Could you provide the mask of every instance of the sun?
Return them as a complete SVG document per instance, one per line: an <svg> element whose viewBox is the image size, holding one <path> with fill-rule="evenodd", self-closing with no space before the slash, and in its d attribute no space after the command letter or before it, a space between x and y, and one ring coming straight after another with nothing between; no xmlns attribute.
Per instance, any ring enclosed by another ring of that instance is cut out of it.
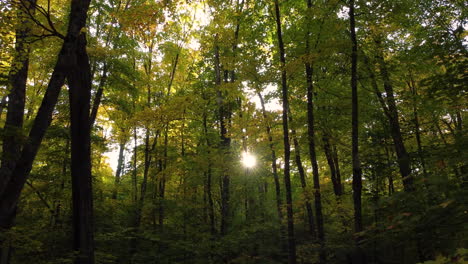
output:
<svg viewBox="0 0 468 264"><path fill-rule="evenodd" d="M241 157L241 163L242 163L244 167L249 168L253 168L256 164L256 157L251 154L248 152L242 152Z"/></svg>

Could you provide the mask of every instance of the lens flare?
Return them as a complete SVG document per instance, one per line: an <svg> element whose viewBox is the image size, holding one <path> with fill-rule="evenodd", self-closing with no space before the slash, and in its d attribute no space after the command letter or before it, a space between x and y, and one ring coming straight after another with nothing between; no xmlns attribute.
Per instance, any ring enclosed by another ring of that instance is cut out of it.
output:
<svg viewBox="0 0 468 264"><path fill-rule="evenodd" d="M249 168L251 168L255 166L256 164L256 157L251 154L248 152L243 152L241 155L241 161L244 167Z"/></svg>

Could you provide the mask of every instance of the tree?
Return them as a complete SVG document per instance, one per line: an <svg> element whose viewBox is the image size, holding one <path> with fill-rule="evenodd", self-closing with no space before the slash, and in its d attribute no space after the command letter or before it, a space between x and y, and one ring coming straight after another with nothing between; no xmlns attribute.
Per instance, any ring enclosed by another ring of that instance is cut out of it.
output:
<svg viewBox="0 0 468 264"><path fill-rule="evenodd" d="M280 59L281 78L282 104L283 109L282 112L283 137L284 147L284 177L286 198L287 220L288 248L288 263L292 264L296 263L296 244L294 230L293 208L290 173L290 147L288 121L288 111L289 107L288 100L288 95L287 76L285 66L286 66L285 53L282 32L281 20L279 4L278 0L275 0L274 5L275 11L276 31L278 42L278 47Z"/></svg>
<svg viewBox="0 0 468 264"><path fill-rule="evenodd" d="M72 6L60 6L58 1L39 1L24 19L30 21L29 64L25 79L24 107L12 103L7 114L0 115L0 131L2 166L16 162L0 197L0 219L11 221L0 237L11 263L131 263L364 263L421 263L432 260L462 261L465 246L466 176L466 104L464 98L466 58L464 5L455 1L273 1L123 1L117 0L99 1L87 7L85 2L72 0ZM0 97L4 98L0 110L6 110L12 77L19 66L15 43L19 6L30 1L0 2ZM414 189L409 193L400 172L401 165L389 120L398 120L399 131L409 162ZM8 127L12 113L24 119L14 135ZM19 150L17 157L7 162L9 145ZM244 164L245 151L256 163ZM390 113L391 93L396 111ZM59 93L64 84L69 91Z"/></svg>
<svg viewBox="0 0 468 264"><path fill-rule="evenodd" d="M357 243L359 243L359 232L362 232L363 228L362 217L362 171L359 156L359 122L358 101L357 80L358 47L356 35L355 16L355 5L354 0L350 0L349 5L349 18L352 47L351 58L351 81L352 103L352 147L353 181L353 192L354 214L354 229L355 233L358 233L358 239ZM358 245L358 260L362 263L366 262L365 257Z"/></svg>
<svg viewBox="0 0 468 264"><path fill-rule="evenodd" d="M89 1L73 1L70 13L70 19L67 34L60 52L45 95L40 108L37 114L27 140L23 147L21 154L17 161L14 169L10 175L15 175L15 178L7 177L5 178L11 178L6 185L2 193L0 193L1 200L0 207L0 228L9 230L12 226L19 197L30 172L34 160L46 130L50 123L53 110L57 101L58 95L67 75L74 69L77 62L81 30L85 26Z"/></svg>
<svg viewBox="0 0 468 264"><path fill-rule="evenodd" d="M91 172L91 143L90 138L91 122L89 110L90 110L91 86L91 70L86 50L86 36L82 32L79 36L75 58L76 61L67 77L69 88L70 111L71 157L71 166L73 210L74 250L79 253L74 263L81 264L89 264L94 263L94 231L92 177ZM72 6L72 11L78 12L77 6Z"/></svg>

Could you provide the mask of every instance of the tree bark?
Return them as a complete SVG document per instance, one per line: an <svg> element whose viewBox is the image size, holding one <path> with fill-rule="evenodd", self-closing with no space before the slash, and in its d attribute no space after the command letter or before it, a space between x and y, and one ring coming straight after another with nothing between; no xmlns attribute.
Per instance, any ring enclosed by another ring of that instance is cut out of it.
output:
<svg viewBox="0 0 468 264"><path fill-rule="evenodd" d="M297 262L296 257L296 244L294 230L294 223L293 212L292 195L290 173L290 147L288 123L288 113L289 105L288 96L287 75L285 67L286 65L285 52L282 33L280 12L278 0L275 0L274 3L277 34L279 54L280 58L281 76L282 98L282 108L283 106L282 115L283 132L284 152L284 177L286 197L287 217L288 249L288 264L294 264Z"/></svg>
<svg viewBox="0 0 468 264"><path fill-rule="evenodd" d="M353 177L353 181L352 185L353 191L354 217L354 230L356 234L363 230L362 217L361 197L362 193L362 172L359 155L359 124L358 117L359 115L358 110L357 71L358 55L357 51L358 47L355 26L355 11L354 0L349 0L349 11L350 33L352 45L351 54L351 81L350 83L352 95L352 157ZM363 251L359 246L360 236L357 236L356 241L357 247L356 258L359 263L365 263L366 259Z"/></svg>
<svg viewBox="0 0 468 264"><path fill-rule="evenodd" d="M285 228L283 224L283 218L284 218L282 210L282 204L281 187L278 173L277 164L276 152L274 146L271 130L271 126L268 120L268 117L266 112L265 105L263 97L259 91L258 93L259 99L260 99L263 117L266 124L266 130L268 138L271 155L271 161L272 171L274 179L276 199L276 204L279 224L280 230L280 239L282 244L282 248L286 251L286 246L284 242L286 232Z"/></svg>
<svg viewBox="0 0 468 264"><path fill-rule="evenodd" d="M312 65L306 64L307 93L307 112L308 134L308 138L309 144L308 144L310 160L311 160L313 177L314 195L314 201L316 213L317 233L317 237L319 242L321 246L320 257L320 262L325 263L326 259L324 251L325 236L324 232L323 221L322 205L321 200L320 183L318 167L316 151L315 136L315 119L313 105L313 81L312 83L313 70Z"/></svg>
<svg viewBox="0 0 468 264"><path fill-rule="evenodd" d="M227 134L227 126L226 119L229 115L225 108L224 96L219 88L221 84L221 70L219 49L217 37L216 35L215 46L215 83L218 88L217 94L217 98L219 110L220 134L221 143L220 144L223 155L225 156L229 155L230 141L231 141ZM222 171L221 194L221 223L220 232L222 236L227 235L230 218L230 177L225 167Z"/></svg>
<svg viewBox="0 0 468 264"><path fill-rule="evenodd" d="M299 173L301 184L305 198L305 203L307 214L307 220L309 229L309 233L312 238L316 240L317 236L315 228L314 217L309 195L307 188L306 177L304 168L302 162L300 150L300 146L297 138L297 134L295 129L291 129L292 136L294 148L295 158L295 162ZM292 116L291 112L289 112L289 120L292 125Z"/></svg>
<svg viewBox="0 0 468 264"><path fill-rule="evenodd" d="M63 161L61 174L59 194L63 194L63 190L65 189L65 181L66 177L68 177L67 171L67 167L70 166L70 139L69 135L67 135L65 145ZM60 224L61 222L60 216L63 202L61 196L60 198L56 198L53 203L54 210L54 214L51 218L51 227L54 228ZM67 129L69 130L69 126Z"/></svg>
<svg viewBox="0 0 468 264"><path fill-rule="evenodd" d="M80 32L86 23L87 13L90 2L89 0L72 0L68 30L65 38L45 94L33 124L27 140L23 146L20 157L17 161L14 169L10 175L14 175L15 177L8 176L10 179L6 186L0 193L0 229L10 229L15 217L16 207L18 203L21 192L25 184L31 170L33 162L45 133L52 119L52 113L55 107L60 91L69 72L75 69L75 65L77 61L77 52Z"/></svg>
<svg viewBox="0 0 468 264"><path fill-rule="evenodd" d="M353 174L353 194L354 208L355 232L361 232L362 230L361 198L362 186L362 171L359 158L359 153L358 110L357 76L357 42L355 29L354 0L350 0L350 7L349 11L350 27L352 45L351 62L351 79L352 101L352 152Z"/></svg>
<svg viewBox="0 0 468 264"><path fill-rule="evenodd" d="M134 127L133 132L133 139L134 143L133 150L134 153L133 158L133 163L132 180L131 178L132 186L132 199L136 206L138 194L137 185L137 131L136 127Z"/></svg>
<svg viewBox="0 0 468 264"><path fill-rule="evenodd" d="M148 175L151 164L152 159L151 155L157 143L157 136L154 141L150 149L150 132L148 127L146 127L145 138L144 161L144 165L143 178L141 183L140 198L137 205L136 209L135 222L135 227L137 231L140 225L141 219L141 215L147 188ZM148 83L147 92L147 107L150 108L151 106L151 87ZM152 60L150 56L147 67L146 73L149 79L151 78L150 76L152 68ZM152 53L152 45L150 48L150 54Z"/></svg>
<svg viewBox="0 0 468 264"><path fill-rule="evenodd" d="M90 118L91 80L91 71L88 56L86 52L86 38L84 33L81 33L79 37L77 54L76 59L76 66L67 76L69 88L70 107L71 149L72 202L73 206L73 223L74 239L73 248L78 254L75 260L75 264L90 264L94 263L94 231L93 206L91 163Z"/></svg>
<svg viewBox="0 0 468 264"><path fill-rule="evenodd" d="M379 65L380 69L381 76L383 80L385 92L386 92L386 104L388 109L388 113L387 115L391 134L394 144L395 149L397 156L397 161L399 165L400 174L401 174L405 191L415 191L414 183L413 185L414 180L411 174L411 169L410 158L405 147L403 137L401 132L400 125L398 117L398 112L395 99L393 87L388 71L386 61L384 60L382 48L380 39L378 39L375 41L379 50L377 52L376 59Z"/></svg>
<svg viewBox="0 0 468 264"><path fill-rule="evenodd" d="M7 108L7 101L8 95L4 95L6 96L3 96L1 101L0 102L0 119L1 119L3 112L3 110L6 106Z"/></svg>
<svg viewBox="0 0 468 264"><path fill-rule="evenodd" d="M339 160L338 151L336 145L332 145L332 155L335 167L336 175L337 182L340 188L341 194L344 194L344 186L342 182L340 165Z"/></svg>
<svg viewBox="0 0 468 264"><path fill-rule="evenodd" d="M324 133L322 137L323 143L323 147L326 158L330 169L331 179L333 186L334 194L338 197L339 197L343 194L343 190L341 181L341 177L339 167L338 160L338 156L335 149L332 148L329 137L326 132L322 132Z"/></svg>
<svg viewBox="0 0 468 264"><path fill-rule="evenodd" d="M394 191L394 188L393 177L392 173L388 173L388 192L389 196L393 195ZM391 162L390 152L387 147L385 142L384 140L385 150L386 156L387 166L390 166Z"/></svg>
<svg viewBox="0 0 468 264"><path fill-rule="evenodd" d="M307 129L309 145L308 146L310 159L312 166L314 193L314 201L316 214L317 236L320 247L319 258L321 263L325 263L326 259L325 250L324 252L325 237L323 223L323 218L321 198L319 174L316 152L315 139L315 127L313 103L313 67L309 61L306 61L305 65L307 89L307 115L308 131ZM309 56L310 54L310 31L308 31L306 37L306 51ZM312 2L308 0L307 5L308 11L311 12L312 6Z"/></svg>
<svg viewBox="0 0 468 264"><path fill-rule="evenodd" d="M427 174L426 165L423 153L421 138L420 126L419 115L417 107L417 99L418 95L416 85L410 73L410 81L406 83L410 89L413 99L413 108L412 106L413 114L413 118L414 124L415 134L418 150L418 154L423 172L424 177L425 177L429 176Z"/></svg>
<svg viewBox="0 0 468 264"><path fill-rule="evenodd" d="M106 84L108 71L106 62L104 62L101 79L100 80L99 85L94 98L90 117L90 121L91 127L93 127L96 119L101 102L103 94L105 84Z"/></svg>
<svg viewBox="0 0 468 264"><path fill-rule="evenodd" d="M119 153L118 160L115 177L114 184L114 189L112 195L112 199L117 199L118 191L118 187L120 184L121 177L123 164L124 160L125 143L124 139L119 145Z"/></svg>
<svg viewBox="0 0 468 264"><path fill-rule="evenodd" d="M206 175L205 192L207 196L208 206L208 214L210 226L210 232L213 237L216 233L216 230L214 214L214 204L212 196L212 168L211 159L210 154L211 156L211 152L209 149L211 146L209 139L207 125L207 118L206 113L204 113L203 118L203 122L204 134L206 141L206 145L208 149L208 170L207 168Z"/></svg>
<svg viewBox="0 0 468 264"><path fill-rule="evenodd" d="M0 194L3 192L11 177L17 161L21 153L22 133L25 105L25 97L29 63L29 56L30 50L28 40L32 27L32 22L27 17L27 13L33 13L35 8L36 0L27 0L24 6L20 6L17 12L18 17L21 22L17 27L16 33L15 54L10 72L9 81L9 89L7 111L4 129L2 155L0 173ZM2 108L6 101L6 97L4 97L4 103L2 99Z"/></svg>
<svg viewBox="0 0 468 264"><path fill-rule="evenodd" d="M161 170L159 186L159 219L159 225L160 231L162 231L164 226L164 217L165 219L164 210L165 189L166 185L166 173L168 154L168 134L169 124L166 124L166 127L164 133L163 161L160 161Z"/></svg>

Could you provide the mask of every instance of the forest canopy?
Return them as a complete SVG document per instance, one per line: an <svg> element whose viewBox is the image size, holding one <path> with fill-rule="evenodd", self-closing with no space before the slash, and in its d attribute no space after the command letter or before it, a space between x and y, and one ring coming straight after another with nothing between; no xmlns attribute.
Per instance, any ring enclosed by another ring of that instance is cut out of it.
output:
<svg viewBox="0 0 468 264"><path fill-rule="evenodd" d="M0 264L189 263L291 263L376 263L466 263L468 259L468 141L466 124L468 109L467 89L468 79L468 3L460 0L173 0L0 0Z"/></svg>

